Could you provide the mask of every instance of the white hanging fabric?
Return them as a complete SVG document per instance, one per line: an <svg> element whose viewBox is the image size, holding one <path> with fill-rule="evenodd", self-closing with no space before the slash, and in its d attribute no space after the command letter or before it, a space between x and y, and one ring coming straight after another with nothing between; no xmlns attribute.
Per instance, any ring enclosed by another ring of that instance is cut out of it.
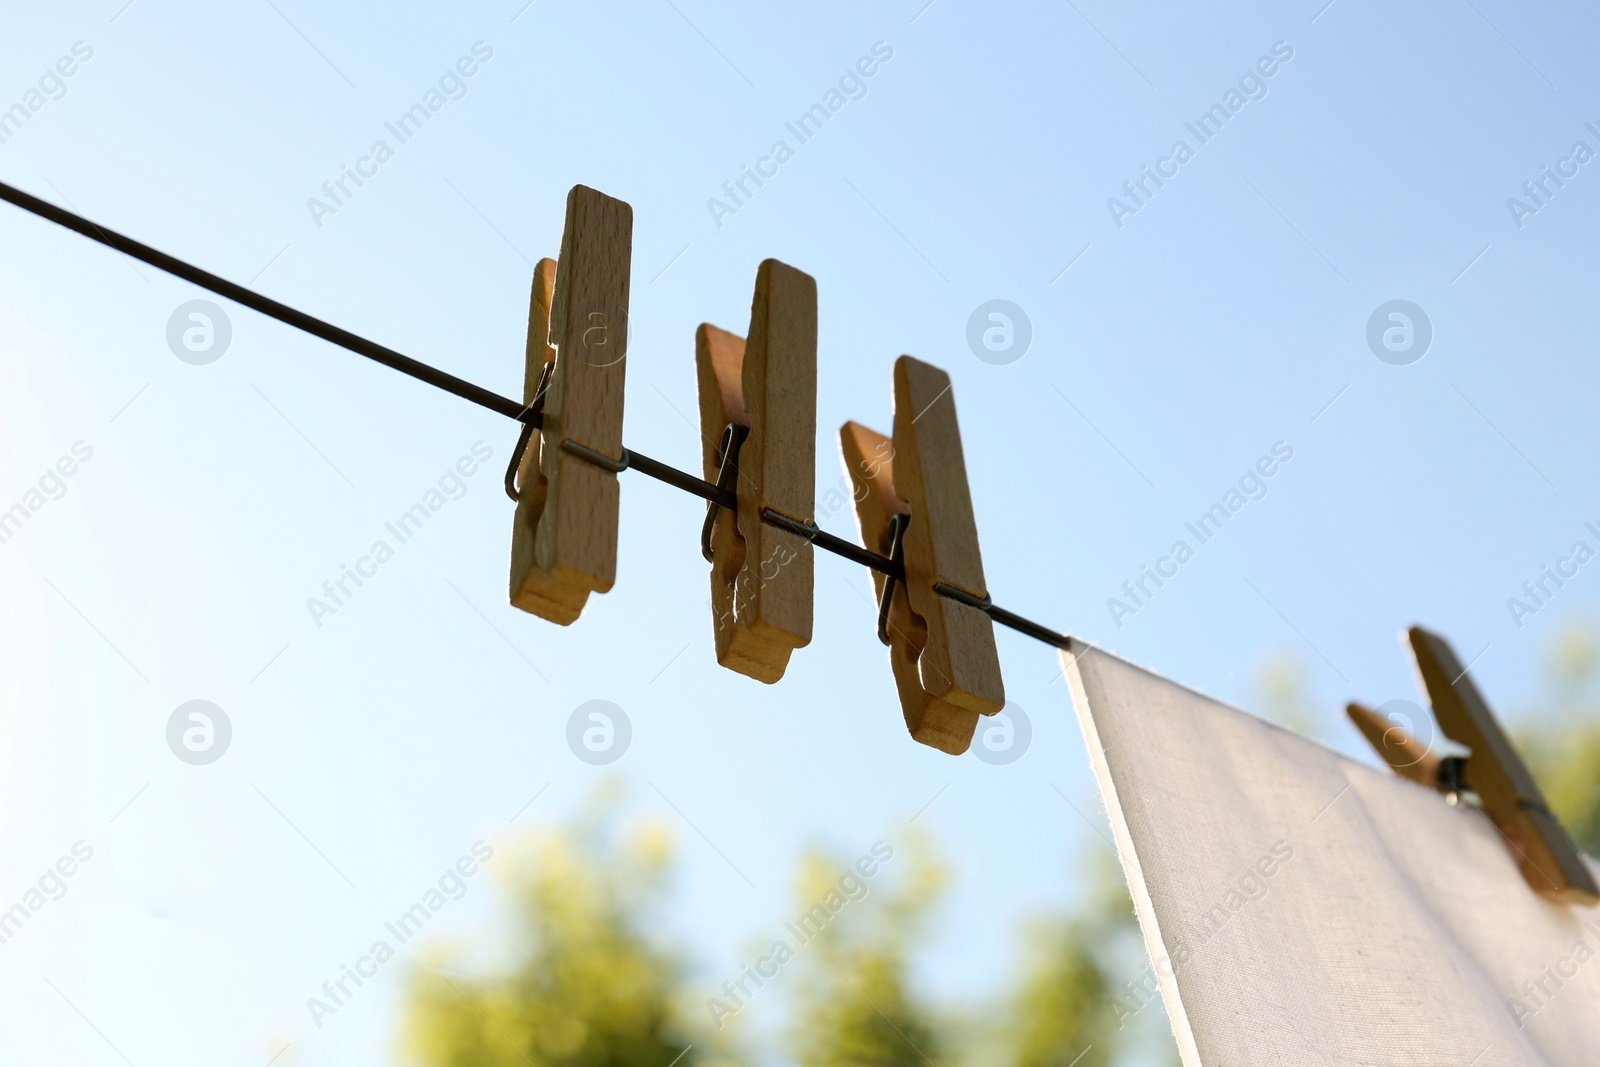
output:
<svg viewBox="0 0 1600 1067"><path fill-rule="evenodd" d="M1600 1062L1600 909L1552 904L1528 888L1494 826L1476 809L1448 806L1442 795L1354 760L1076 641L1064 658L1077 712L1151 959L1151 990L1158 985L1186 1067L1426 1067L1593 1067ZM1119 1013L1140 1008L1136 991L1123 998Z"/></svg>

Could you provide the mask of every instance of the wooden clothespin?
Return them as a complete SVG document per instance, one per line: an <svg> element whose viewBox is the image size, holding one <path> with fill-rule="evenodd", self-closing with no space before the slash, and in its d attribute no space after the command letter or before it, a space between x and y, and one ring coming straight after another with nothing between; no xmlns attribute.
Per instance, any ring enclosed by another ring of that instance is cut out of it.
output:
<svg viewBox="0 0 1600 1067"><path fill-rule="evenodd" d="M1347 714L1369 743L1397 775L1425 786L1447 792L1459 792L1460 757L1449 757L1453 762L1447 769L1444 758L1431 750L1428 745L1384 716L1381 712L1357 703L1347 705Z"/></svg>
<svg viewBox="0 0 1600 1067"><path fill-rule="evenodd" d="M748 339L703 323L696 331L696 361L705 479L736 493L738 504L734 512L709 503L701 549L710 564L716 654L719 664L768 684L781 679L793 649L807 645L812 637L814 569L812 544L795 533L762 522L767 509L793 520L810 524L814 510L817 316L816 286L813 277L771 258L758 267Z"/></svg>
<svg viewBox="0 0 1600 1067"><path fill-rule="evenodd" d="M525 450L517 477L521 488L514 522L510 580L511 604L564 626L576 620L591 592L608 592L615 580L619 494L617 475L623 467L622 423L631 251L632 207L580 184L569 191L559 261L542 260L535 269L530 308L524 392L525 403L542 405L543 423L538 442Z"/></svg>
<svg viewBox="0 0 1600 1067"><path fill-rule="evenodd" d="M1427 746L1368 707L1352 703L1346 711L1388 764L1406 777L1450 794L1475 793L1480 807L1504 837L1526 882L1536 891L1559 902L1589 905L1600 901L1600 888L1565 829L1551 812L1539 787L1445 639L1416 626L1407 632L1417 671L1444 736L1472 750L1467 757L1437 757Z"/></svg>
<svg viewBox="0 0 1600 1067"><path fill-rule="evenodd" d="M849 421L840 430L842 460L854 486L857 516L864 545L903 563L905 582L872 572L879 603L879 637L889 646L891 665L907 726L915 740L955 755L968 749L979 717L1001 711L1005 699L973 511L950 378L944 371L905 355L895 361L893 438Z"/></svg>

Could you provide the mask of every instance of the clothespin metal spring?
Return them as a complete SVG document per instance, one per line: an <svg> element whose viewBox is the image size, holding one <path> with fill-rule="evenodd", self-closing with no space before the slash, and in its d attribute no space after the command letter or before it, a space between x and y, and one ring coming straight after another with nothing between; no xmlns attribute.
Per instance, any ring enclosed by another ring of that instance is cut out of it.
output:
<svg viewBox="0 0 1600 1067"><path fill-rule="evenodd" d="M533 405L520 403L223 278L0 181L0 200L265 316L522 424L521 433L508 479L508 494L516 500L515 471L534 431L543 427L542 412ZM767 509L761 513L761 521L790 531L833 554L899 579L904 569L889 559L819 529L814 523L800 522ZM736 494L634 450L624 450L624 467L723 507L736 507ZM992 604L984 610L996 622L1055 647L1072 650L1071 638Z"/></svg>
<svg viewBox="0 0 1600 1067"><path fill-rule="evenodd" d="M738 474L738 457L740 449L749 432L749 427L730 421L725 427L718 448L719 470L715 485L720 490L733 493ZM701 549L703 557L709 562L715 561L712 539L716 519L723 505L718 501L709 499L701 536Z"/></svg>
<svg viewBox="0 0 1600 1067"><path fill-rule="evenodd" d="M886 646L891 645L889 615L897 583L903 578L904 556L903 543L905 531L910 522L910 514L900 512L890 516L883 538L888 558L903 570L900 576L888 574L883 584L878 609L877 632L880 642Z"/></svg>
<svg viewBox="0 0 1600 1067"><path fill-rule="evenodd" d="M533 417L521 423L522 427L505 474L505 492L514 503L521 500L520 490L516 483L516 477L524 455L540 422L547 392L554 368L554 363L546 362L542 369L534 400L528 405L526 414Z"/></svg>

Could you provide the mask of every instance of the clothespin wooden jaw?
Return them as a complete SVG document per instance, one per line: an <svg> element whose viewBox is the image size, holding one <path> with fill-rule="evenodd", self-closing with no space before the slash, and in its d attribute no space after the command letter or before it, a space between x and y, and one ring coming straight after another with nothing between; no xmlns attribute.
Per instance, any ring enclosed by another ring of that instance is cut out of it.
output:
<svg viewBox="0 0 1600 1067"><path fill-rule="evenodd" d="M1445 760L1404 728L1393 723L1378 711L1353 701L1347 707L1347 714L1373 748L1397 775L1425 786L1447 792L1450 781L1443 772Z"/></svg>
<svg viewBox="0 0 1600 1067"><path fill-rule="evenodd" d="M808 524L814 511L816 378L816 285L811 276L770 258L758 267L748 340L705 323L696 332L696 359L705 479L735 492L738 504L733 512L710 503L702 548L712 565L711 582L716 654L720 664L768 684L781 679L793 650L809 643L812 635L814 570L813 549L808 539L761 521L765 510Z"/></svg>
<svg viewBox="0 0 1600 1067"><path fill-rule="evenodd" d="M1536 891L1559 902L1591 905L1600 901L1600 888L1569 835L1551 812L1538 785L1446 640L1418 626L1407 632L1417 671L1443 734L1472 751L1466 758L1439 757L1427 751L1427 746L1367 708L1352 703L1347 711L1366 737L1398 773L1446 792L1459 794L1470 790L1487 816L1503 836L1525 880ZM1404 770L1396 763L1410 761Z"/></svg>
<svg viewBox="0 0 1600 1067"><path fill-rule="evenodd" d="M536 268L530 306L524 400L532 404L543 381L543 424L537 448L527 448L517 478L521 488L513 534L509 600L513 605L565 626L576 620L591 592L608 592L615 580L623 410L631 247L632 210L627 204L580 185L569 191L559 261L542 260Z"/></svg>
<svg viewBox="0 0 1600 1067"><path fill-rule="evenodd" d="M863 544L901 560L906 578L902 583L873 572L874 587L881 601L888 585L888 604L880 606L881 632L889 644L891 664L906 723L915 740L955 755L967 751L980 714L994 714L1004 706L1004 693L991 619L985 611L964 600L987 603L987 593L950 379L944 371L903 355L894 367L894 433L892 439L851 421L840 428L842 459L852 483Z"/></svg>

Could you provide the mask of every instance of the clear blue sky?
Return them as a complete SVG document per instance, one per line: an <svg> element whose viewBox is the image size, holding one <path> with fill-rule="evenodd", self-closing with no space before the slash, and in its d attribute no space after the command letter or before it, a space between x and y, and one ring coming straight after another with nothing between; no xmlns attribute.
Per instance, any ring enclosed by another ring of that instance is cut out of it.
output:
<svg viewBox="0 0 1600 1067"><path fill-rule="evenodd" d="M0 95L2 179L298 307L509 395L520 388L530 262L557 251L565 190L580 181L631 202L635 213L627 443L684 468L697 465L692 331L703 320L743 332L757 262L773 255L814 275L820 298L818 494L838 483L834 430L847 418L888 429L892 359L908 351L952 373L992 595L999 602L1246 707L1260 665L1285 652L1305 661L1329 742L1357 751L1336 715L1345 700L1414 696L1397 632L1418 620L1450 636L1497 707L1530 699L1544 644L1564 616L1600 612L1600 563L1586 564L1533 615L1514 621L1506 602L1600 523L1595 396L1600 161L1576 162L1575 141L1600 152L1596 18L1576 2L1530 9L1495 0L1177 5L932 3L729 5L693 0L363 5L108 0L10 7L0 19ZM618 584L565 630L505 606L511 507L498 486L514 425L234 306L229 351L205 367L175 359L165 335L173 309L203 293L7 206L0 219L0 509L23 501L30 520L0 547L0 907L9 907L81 839L94 853L0 950L5 1062L266 1063L386 1064L396 1009L395 964L317 1030L304 1003L479 839L509 847L519 827L569 814L604 774L629 783L629 812L668 820L684 857L669 930L704 960L708 992L787 916L794 854L819 841L853 856L918 820L955 864L954 891L919 972L939 995L974 996L1009 978L1019 916L1068 904L1082 889L1098 802L1053 651L1002 632L1007 694L1034 723L1032 750L1010 767L942 755L907 739L859 568L819 556L815 640L770 689L715 666L694 500L625 474ZM481 440L493 459L335 615L315 625L305 603ZM631 716L633 747L608 771L575 760L564 740L568 714L589 699L613 700ZM188 767L167 749L167 719L193 698L225 708L234 739L216 764ZM967 347L968 316L993 298L1024 308L1034 336L1023 359L996 366ZM1433 339L1420 361L1391 365L1367 345L1368 318L1392 299L1423 308ZM1184 531L1280 441L1293 457L1203 546ZM785 131L878 44L893 53L807 144ZM1116 620L1106 602L1187 536L1195 555L1133 614ZM431 921L434 936L488 929L497 899L485 875ZM794 154L731 215L707 204L783 138ZM480 43L422 130L403 144L385 129ZM307 202L358 165L370 174L330 215ZM1233 89L1238 108L1205 144L1188 128ZM1171 175L1136 205L1122 191L1148 167ZM1523 191L1548 168L1570 175L1537 205ZM855 536L844 511L822 525Z"/></svg>

